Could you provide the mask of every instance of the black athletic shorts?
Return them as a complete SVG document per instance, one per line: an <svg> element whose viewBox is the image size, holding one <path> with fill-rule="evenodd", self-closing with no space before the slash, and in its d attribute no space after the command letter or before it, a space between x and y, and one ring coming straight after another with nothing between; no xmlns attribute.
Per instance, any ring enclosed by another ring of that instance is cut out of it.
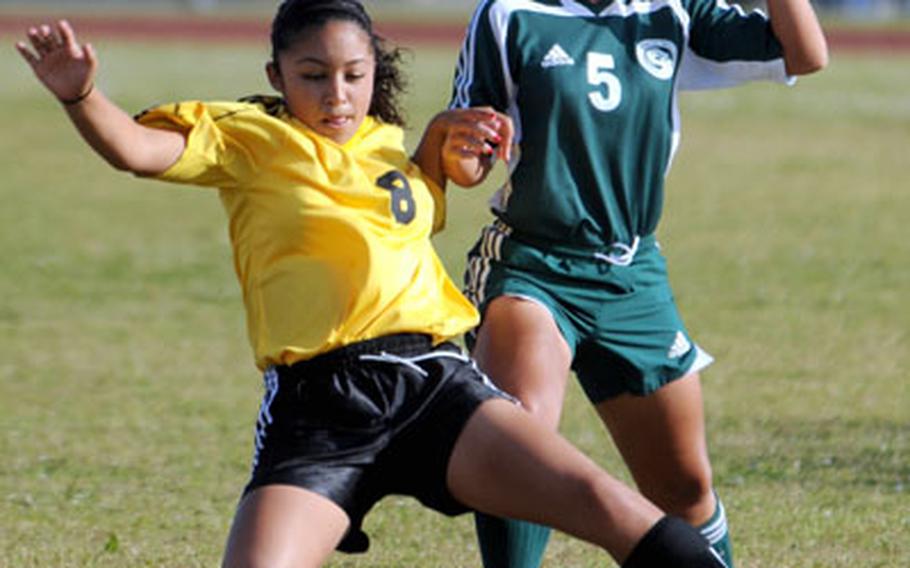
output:
<svg viewBox="0 0 910 568"><path fill-rule="evenodd" d="M252 477L243 494L268 484L286 484L301 487L327 497L346 511L352 525L337 549L346 552L366 552L370 542L362 529L363 516L383 497L390 494L411 495L430 508L451 516L468 511L448 491L446 480L447 465L455 443L469 417L483 401L495 397L509 398L491 383L458 347L448 342L433 348L428 336L403 334L362 341L290 366L276 366L265 371L265 393L257 424Z"/></svg>

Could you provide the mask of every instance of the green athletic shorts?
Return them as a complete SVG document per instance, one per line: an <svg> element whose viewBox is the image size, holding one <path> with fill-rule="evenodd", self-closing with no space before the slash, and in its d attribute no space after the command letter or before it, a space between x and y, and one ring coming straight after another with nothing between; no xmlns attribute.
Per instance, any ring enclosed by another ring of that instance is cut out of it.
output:
<svg viewBox="0 0 910 568"><path fill-rule="evenodd" d="M713 361L712 357L696 345L687 332L677 309L668 280L665 260L653 235L643 237L632 245L615 245L607 250L580 249L552 243L542 244L516 235L503 222L497 221L484 229L479 240L469 253L465 278L465 294L482 313L491 300L504 294L537 302L549 310L573 354L572 368L591 402L595 404L624 393L645 396L674 380L704 368ZM474 338L469 336L466 343L472 347Z"/></svg>

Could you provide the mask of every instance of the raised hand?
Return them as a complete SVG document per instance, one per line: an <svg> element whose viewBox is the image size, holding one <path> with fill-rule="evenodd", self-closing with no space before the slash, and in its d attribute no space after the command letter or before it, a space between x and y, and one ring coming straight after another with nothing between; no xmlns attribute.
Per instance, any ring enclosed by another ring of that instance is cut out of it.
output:
<svg viewBox="0 0 910 568"><path fill-rule="evenodd" d="M447 136L442 150L444 158L453 153L456 158L475 157L488 157L496 154L505 161L510 160L513 135L512 122L508 117L489 108L453 109L439 114L435 119L446 123Z"/></svg>
<svg viewBox="0 0 910 568"><path fill-rule="evenodd" d="M74 104L81 101L92 92L97 68L97 59L91 44L80 45L70 24L62 19L53 26L45 25L30 28L27 33L30 46L24 41L16 42L16 48L32 69L36 76L53 95L65 104Z"/></svg>
<svg viewBox="0 0 910 568"><path fill-rule="evenodd" d="M511 159L511 151L514 135L514 127L509 117L488 107L452 109L438 113L429 123L413 158L426 175L444 188L447 179L463 187L474 187L485 179L494 165L496 155L507 162Z"/></svg>

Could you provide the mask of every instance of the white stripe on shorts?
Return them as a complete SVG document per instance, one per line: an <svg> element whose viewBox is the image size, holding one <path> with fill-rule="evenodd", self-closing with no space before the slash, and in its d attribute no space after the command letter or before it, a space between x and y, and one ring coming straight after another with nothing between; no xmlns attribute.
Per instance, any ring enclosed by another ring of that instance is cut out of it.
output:
<svg viewBox="0 0 910 568"><path fill-rule="evenodd" d="M264 442L266 435L266 429L273 421L270 408L278 393L279 387L278 374L274 367L270 365L264 373L263 378L265 391L258 415L255 431L254 444L254 453L252 463L252 469L255 469L259 462L259 456L261 451L264 447Z"/></svg>
<svg viewBox="0 0 910 568"><path fill-rule="evenodd" d="M485 301L485 286L490 273L492 261L501 260L501 249L503 241L510 232L509 227L499 221L495 221L494 223L483 228L479 248L479 254L469 259L465 280L465 294L472 303L478 307Z"/></svg>
<svg viewBox="0 0 910 568"><path fill-rule="evenodd" d="M365 354L359 356L359 359L367 361L379 361L403 365L413 369L425 377L428 373L424 369L419 366L419 362L440 358L451 358L456 359L464 363L470 364L475 373L479 376L484 385L493 390L505 398L520 405L518 399L503 391L492 382L487 375L480 370L475 360L460 351L456 352L452 351L434 351L411 357L404 357L383 352L377 355Z"/></svg>

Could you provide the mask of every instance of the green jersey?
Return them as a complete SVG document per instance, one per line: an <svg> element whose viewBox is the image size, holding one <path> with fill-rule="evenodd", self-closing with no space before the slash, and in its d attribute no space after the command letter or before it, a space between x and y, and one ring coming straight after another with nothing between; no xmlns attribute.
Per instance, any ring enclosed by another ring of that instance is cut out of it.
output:
<svg viewBox="0 0 910 568"><path fill-rule="evenodd" d="M518 235L584 247L599 247L631 242L655 231L662 209L664 181L679 141L678 90L727 87L758 78L788 82L780 46L765 15L757 11L748 13L721 0L617 0L592 6L573 0L484 0L476 9L463 45L454 82L452 107L491 106L510 115L515 123L517 147L509 182L493 197L493 211Z"/></svg>

